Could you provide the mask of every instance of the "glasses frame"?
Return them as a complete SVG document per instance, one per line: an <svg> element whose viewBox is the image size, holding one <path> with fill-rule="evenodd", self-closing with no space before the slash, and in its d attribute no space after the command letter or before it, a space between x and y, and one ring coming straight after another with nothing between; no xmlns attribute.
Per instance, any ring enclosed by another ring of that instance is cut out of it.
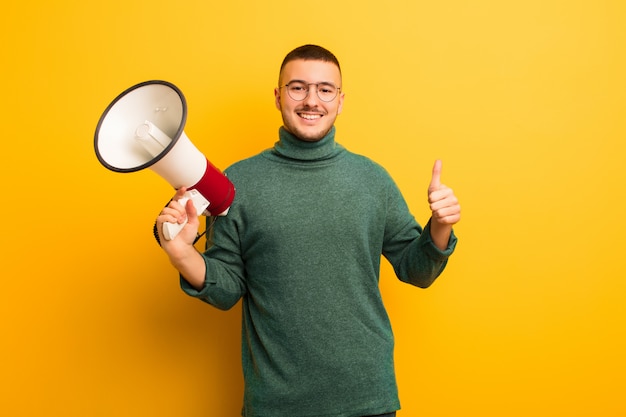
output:
<svg viewBox="0 0 626 417"><path fill-rule="evenodd" d="M318 98L322 101L328 103L334 101L339 95L341 91L341 87L338 87L333 84L334 83L328 82L308 83L302 80L291 80L290 82L278 88L281 89L287 87L293 83L301 83L307 86L306 93L304 97L300 99L297 99L292 96L289 89L287 89L287 93L292 100L297 101L304 101L309 95L311 85L316 85L316 93ZM326 100L321 97L319 93L319 85L326 85L331 86L337 89L335 96L331 100Z"/></svg>

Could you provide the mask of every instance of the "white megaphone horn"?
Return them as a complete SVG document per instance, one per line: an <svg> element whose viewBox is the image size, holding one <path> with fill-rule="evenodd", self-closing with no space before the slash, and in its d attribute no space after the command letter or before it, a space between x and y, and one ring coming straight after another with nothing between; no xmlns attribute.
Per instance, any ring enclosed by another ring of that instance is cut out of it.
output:
<svg viewBox="0 0 626 417"><path fill-rule="evenodd" d="M102 115L96 128L94 145L97 157L101 164L112 171L124 173L133 172L148 168L154 171L176 189L186 186L188 190L180 202L184 205L190 198L199 214L218 216L227 214L235 195L234 185L194 146L183 131L187 116L187 108L186 101L181 91L169 82L156 80L143 82L133 86L124 91L111 102ZM183 224L164 223L163 234L167 240L173 239L185 225Z"/></svg>

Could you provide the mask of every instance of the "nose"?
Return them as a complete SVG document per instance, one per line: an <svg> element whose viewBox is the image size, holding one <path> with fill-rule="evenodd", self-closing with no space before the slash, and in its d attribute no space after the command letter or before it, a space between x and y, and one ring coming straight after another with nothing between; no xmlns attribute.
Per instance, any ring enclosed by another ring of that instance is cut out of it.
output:
<svg viewBox="0 0 626 417"><path fill-rule="evenodd" d="M311 107L316 107L319 102L319 98L317 92L318 85L316 84L309 84L308 87L308 93L304 100L304 104Z"/></svg>

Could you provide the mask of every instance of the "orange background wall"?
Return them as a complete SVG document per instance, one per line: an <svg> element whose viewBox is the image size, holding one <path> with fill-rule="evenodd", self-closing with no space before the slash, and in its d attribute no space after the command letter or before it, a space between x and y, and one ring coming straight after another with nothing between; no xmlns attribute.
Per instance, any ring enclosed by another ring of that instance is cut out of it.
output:
<svg viewBox="0 0 626 417"><path fill-rule="evenodd" d="M397 282L385 263L381 281L397 339L396 358L404 417L512 416L625 416L626 334L624 243L626 92L626 7L622 1L482 0L299 3L286 0L205 2L59 0L55 2L9 2L0 16L2 74L0 174L5 187L0 211L2 220L1 363L0 416L237 416L243 387L239 359L240 304L225 314L181 294L176 275L151 237L152 221L173 190L150 170L126 175L109 172L98 163L93 150L94 127L107 104L125 88L148 79L165 79L181 87L190 106L186 134L220 168L272 145L281 119L272 102L278 67L285 53L302 43L318 43L334 51L343 65L346 102L338 123L338 140L354 151L368 155L389 168L421 223L429 217L425 195L434 159L444 160L443 181L455 189L463 205L463 219L456 229L461 242L444 276L426 292Z"/></svg>

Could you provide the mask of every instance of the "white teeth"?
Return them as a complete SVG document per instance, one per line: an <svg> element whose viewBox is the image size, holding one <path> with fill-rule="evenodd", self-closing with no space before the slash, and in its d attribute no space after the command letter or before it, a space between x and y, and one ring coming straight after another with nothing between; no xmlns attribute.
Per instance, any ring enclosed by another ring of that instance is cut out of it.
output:
<svg viewBox="0 0 626 417"><path fill-rule="evenodd" d="M300 118L301 117L308 120L313 120L321 118L321 115L317 114L300 114Z"/></svg>

